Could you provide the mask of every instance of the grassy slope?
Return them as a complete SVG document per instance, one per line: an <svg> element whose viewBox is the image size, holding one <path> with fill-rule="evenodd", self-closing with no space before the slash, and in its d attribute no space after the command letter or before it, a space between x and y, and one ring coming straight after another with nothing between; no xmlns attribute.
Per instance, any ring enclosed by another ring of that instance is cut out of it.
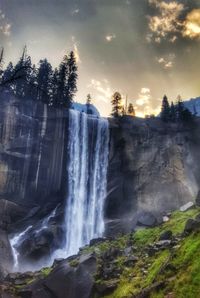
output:
<svg viewBox="0 0 200 298"><path fill-rule="evenodd" d="M139 230L133 235L129 235L120 237L116 240L111 242L107 242L97 246L95 249L97 252L106 250L111 247L118 247L123 249L127 246L127 242L131 240L135 249L134 255L139 256L139 261L133 266L128 268L123 265L123 261L119 259L119 266L122 266L122 273L120 277L117 289L111 294L104 298L124 298L133 297L154 283L164 281L165 283L161 290L153 291L150 297L155 298L167 297L168 293L170 298L174 297L195 298L200 297L200 233L194 233L181 240L179 244L175 248L158 251L153 257L148 257L145 251L146 246L155 242L163 231L170 230L177 236L183 232L185 224L188 218L194 218L200 211L200 210L196 208L185 212L174 212L171 217L170 221L154 228ZM105 282L98 279L98 283Z"/></svg>

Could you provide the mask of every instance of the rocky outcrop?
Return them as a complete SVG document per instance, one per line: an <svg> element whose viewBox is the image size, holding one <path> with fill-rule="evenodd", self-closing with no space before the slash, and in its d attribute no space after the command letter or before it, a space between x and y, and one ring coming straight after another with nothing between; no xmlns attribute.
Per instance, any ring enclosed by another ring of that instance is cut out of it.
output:
<svg viewBox="0 0 200 298"><path fill-rule="evenodd" d="M118 120L110 119L110 158L108 174L108 196L106 202L105 214L107 219L108 233L116 231L125 231L130 230L134 227L138 220L148 224L153 224L157 221L161 220L162 215L168 211L177 209L184 204L190 201L194 202L200 187L200 166L197 164L200 157L200 137L198 132L200 128L200 123L198 119L193 127L189 126L177 124L164 123L159 119L155 118L151 119L141 119L128 117Z"/></svg>

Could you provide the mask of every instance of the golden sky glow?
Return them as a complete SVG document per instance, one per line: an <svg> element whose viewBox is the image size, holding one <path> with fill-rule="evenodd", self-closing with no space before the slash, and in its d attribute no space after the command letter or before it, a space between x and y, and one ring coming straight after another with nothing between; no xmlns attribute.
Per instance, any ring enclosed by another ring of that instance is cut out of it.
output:
<svg viewBox="0 0 200 298"><path fill-rule="evenodd" d="M111 111L110 99L114 92L118 91L134 105L137 115L141 116L147 114L158 113L163 95L167 94L170 101L175 100L179 93L183 99L200 96L200 61L199 57L200 49L200 0L75 0L43 0L0 0L0 46L5 46L5 61L17 60L25 43L34 63L38 62L40 58L47 57L55 67L67 51L74 50L79 69L78 93L76 99L80 102L85 102L87 94L91 93L93 102L104 116L109 115Z"/></svg>

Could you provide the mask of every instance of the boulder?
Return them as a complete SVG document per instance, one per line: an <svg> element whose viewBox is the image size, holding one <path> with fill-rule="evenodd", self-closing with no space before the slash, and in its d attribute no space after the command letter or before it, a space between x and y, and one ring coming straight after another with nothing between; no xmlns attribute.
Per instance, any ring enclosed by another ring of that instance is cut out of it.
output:
<svg viewBox="0 0 200 298"><path fill-rule="evenodd" d="M173 235L172 232L173 231L168 230L166 231L165 231L160 235L159 240L162 240L160 241L165 240L171 240Z"/></svg>
<svg viewBox="0 0 200 298"><path fill-rule="evenodd" d="M77 267L72 267L66 260L57 265L49 275L43 280L38 281L26 287L23 291L24 293L22 297L27 298L48 298L52 297L63 298L90 298L94 284L94 275L96 272L96 257L92 254L87 255L82 255L79 260Z"/></svg>
<svg viewBox="0 0 200 298"><path fill-rule="evenodd" d="M26 209L10 201L2 199L0 199L0 228L3 229L7 229L9 225L14 223L21 219L25 216L26 212Z"/></svg>
<svg viewBox="0 0 200 298"><path fill-rule="evenodd" d="M193 202L189 202L184 205L180 207L180 211L184 212L194 207L194 203Z"/></svg>
<svg viewBox="0 0 200 298"><path fill-rule="evenodd" d="M157 221L156 217L151 213L149 212L143 212L141 213L140 213L138 217L137 224L143 226L152 227L156 225Z"/></svg>
<svg viewBox="0 0 200 298"><path fill-rule="evenodd" d="M185 233L191 233L195 231L200 231L200 222L194 219L188 219L185 225L184 232Z"/></svg>

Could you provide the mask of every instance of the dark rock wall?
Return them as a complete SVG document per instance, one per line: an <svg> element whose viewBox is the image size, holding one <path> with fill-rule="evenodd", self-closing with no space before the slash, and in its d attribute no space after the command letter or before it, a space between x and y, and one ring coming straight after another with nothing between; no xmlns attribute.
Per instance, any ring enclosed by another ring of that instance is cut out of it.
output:
<svg viewBox="0 0 200 298"><path fill-rule="evenodd" d="M175 124L165 124L158 119L134 119L126 116L123 120L119 121L110 119L110 157L108 173L108 197L106 201L106 205L105 214L107 219L113 219L116 226L124 221L124 225L126 228L129 222L133 227L133 222L137 220L137 215L143 211L149 211L156 215L179 207L189 201L194 201L200 186L200 168L199 164L200 152L200 123L197 119L195 127L182 126Z"/></svg>
<svg viewBox="0 0 200 298"><path fill-rule="evenodd" d="M64 177L63 173L66 166L64 163L67 131L66 126L67 116L65 111L48 107L41 103L30 101L20 101L5 94L0 97L0 198L11 200L21 204L30 206L39 205L44 205L48 196L48 200L56 200L60 195L61 190Z"/></svg>

